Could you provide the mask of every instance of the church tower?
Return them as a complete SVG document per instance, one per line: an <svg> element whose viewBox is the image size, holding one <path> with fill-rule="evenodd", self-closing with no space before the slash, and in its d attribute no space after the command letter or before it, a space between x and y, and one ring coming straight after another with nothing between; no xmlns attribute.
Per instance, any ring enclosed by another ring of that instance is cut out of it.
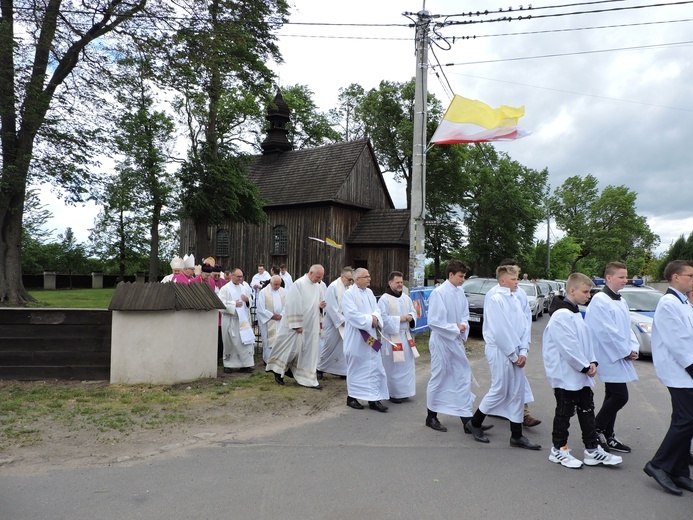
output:
<svg viewBox="0 0 693 520"><path fill-rule="evenodd" d="M292 150L292 146L287 137L288 131L286 127L290 120L290 110L283 98L279 89L272 103L268 108L266 118L270 123L265 140L260 144L264 154L279 153Z"/></svg>

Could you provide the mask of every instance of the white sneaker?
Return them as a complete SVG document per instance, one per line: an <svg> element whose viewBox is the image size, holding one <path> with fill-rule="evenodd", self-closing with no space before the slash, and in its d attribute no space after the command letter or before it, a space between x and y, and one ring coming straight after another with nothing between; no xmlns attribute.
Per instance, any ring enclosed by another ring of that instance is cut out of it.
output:
<svg viewBox="0 0 693 520"><path fill-rule="evenodd" d="M584 450L584 464L591 466L594 466L599 464L610 465L616 465L622 463L623 459L620 456L605 452L600 445L595 450Z"/></svg>
<svg viewBox="0 0 693 520"><path fill-rule="evenodd" d="M558 463L565 467L572 468L576 469L581 467L583 463L578 459L572 456L569 449L565 446L558 450L552 446L549 458L550 462Z"/></svg>

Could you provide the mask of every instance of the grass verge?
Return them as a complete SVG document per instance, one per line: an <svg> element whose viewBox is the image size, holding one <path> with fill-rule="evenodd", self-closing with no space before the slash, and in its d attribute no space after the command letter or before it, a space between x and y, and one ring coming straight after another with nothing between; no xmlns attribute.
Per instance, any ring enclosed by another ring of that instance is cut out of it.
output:
<svg viewBox="0 0 693 520"><path fill-rule="evenodd" d="M38 301L27 306L41 308L47 307L60 308L94 308L107 309L115 291L115 288L106 288L104 289L68 289L52 291L36 290L28 293Z"/></svg>

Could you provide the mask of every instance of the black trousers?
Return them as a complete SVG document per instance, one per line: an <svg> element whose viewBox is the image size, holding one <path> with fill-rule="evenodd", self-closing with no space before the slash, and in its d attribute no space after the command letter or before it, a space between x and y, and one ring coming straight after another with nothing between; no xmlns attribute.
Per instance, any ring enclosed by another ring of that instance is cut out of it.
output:
<svg viewBox="0 0 693 520"><path fill-rule="evenodd" d="M594 449L598 446L596 431L594 410L593 393L590 387L583 387L582 389L574 391L557 388L553 389L556 402L556 406L553 424L552 441L555 448L559 449L567 444L569 433L570 420L577 411L578 419L581 428L583 444L588 449Z"/></svg>
<svg viewBox="0 0 693 520"><path fill-rule="evenodd" d="M660 446L651 462L656 467L662 469L673 476L689 477L690 473L689 466L689 452L693 435L693 388L676 388L668 387L672 404L672 412L670 426Z"/></svg>
<svg viewBox="0 0 693 520"><path fill-rule="evenodd" d="M607 439L614 435L614 431L616 416L619 410L623 408L629 399L627 383L606 383L605 385L605 398L602 407L596 416L596 428L605 435Z"/></svg>

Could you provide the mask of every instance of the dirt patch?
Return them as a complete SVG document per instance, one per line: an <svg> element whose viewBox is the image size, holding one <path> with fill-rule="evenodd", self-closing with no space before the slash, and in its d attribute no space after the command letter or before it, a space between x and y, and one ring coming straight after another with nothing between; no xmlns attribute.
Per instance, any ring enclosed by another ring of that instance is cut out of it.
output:
<svg viewBox="0 0 693 520"><path fill-rule="evenodd" d="M287 377L285 386L277 386L270 375L256 374L252 377L262 379L261 383L236 388L230 392L221 393L215 400L205 399L202 391L192 386L177 385L187 391L201 393L198 400L194 394L188 401L190 405L178 410L179 416L170 422L162 421L149 428L146 423L132 424L127 428L106 429L90 424L86 418L68 421L47 414L34 418L29 428L40 432L40 439L33 443L10 443L0 454L0 467L3 473L21 475L41 473L58 468L80 468L116 464L129 465L154 457L163 457L182 452L190 447L219 442L243 442L299 425L346 413L346 380L326 374L322 391L301 387ZM213 384L246 383L250 375L235 373L228 375L220 371L219 377ZM483 356L483 342L472 337L467 343L468 357L474 359ZM427 378L430 365L430 354L424 351L417 362L418 376ZM56 389L76 387L85 382L51 382ZM90 390L109 389L108 382L90 382ZM14 382L0 382L0 392L6 392Z"/></svg>

